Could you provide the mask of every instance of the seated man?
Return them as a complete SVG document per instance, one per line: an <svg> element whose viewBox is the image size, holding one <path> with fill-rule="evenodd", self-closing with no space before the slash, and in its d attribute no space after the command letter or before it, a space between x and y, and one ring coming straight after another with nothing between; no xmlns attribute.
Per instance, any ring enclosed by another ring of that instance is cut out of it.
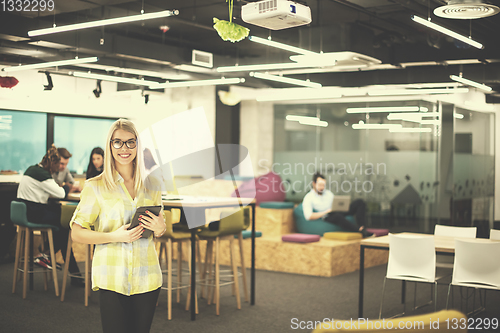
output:
<svg viewBox="0 0 500 333"><path fill-rule="evenodd" d="M333 212L331 208L334 199L334 195L330 190L325 189L326 183L325 177L319 173L315 173L313 176L313 187L311 191L307 193L303 200L303 210L306 220L311 220L322 219L330 223L336 224L346 231L363 233L363 237L368 237L372 235L372 233L367 232L364 228L366 205L362 199L357 199L350 203L348 212ZM354 215L357 226L346 219L346 215Z"/></svg>
<svg viewBox="0 0 500 333"><path fill-rule="evenodd" d="M63 148L57 148L58 153L60 157L59 167L56 171L52 173L52 177L59 186L67 185L69 189L69 192L80 192L81 188L74 180L72 176L67 167L69 160L72 155L67 149Z"/></svg>
<svg viewBox="0 0 500 333"><path fill-rule="evenodd" d="M38 224L48 224L56 226L59 230L53 233L53 239L55 252L61 251L61 253L64 261L66 256L69 229L61 227L60 221L61 217L61 208L60 204L53 202L49 202L49 198L63 199L67 194L70 189L66 185L62 187L58 186L50 175L59 169L60 159L56 148L53 144L40 163L29 167L24 174L19 184L17 195L17 201L25 202L27 209L27 217L28 221ZM43 254L39 246L40 253L33 262L43 267L50 267L55 262L55 258L49 258L47 254L49 250L47 245ZM69 270L70 274L80 275L79 269L72 250L70 251ZM76 278L71 278L71 284L77 286L84 286L83 280Z"/></svg>

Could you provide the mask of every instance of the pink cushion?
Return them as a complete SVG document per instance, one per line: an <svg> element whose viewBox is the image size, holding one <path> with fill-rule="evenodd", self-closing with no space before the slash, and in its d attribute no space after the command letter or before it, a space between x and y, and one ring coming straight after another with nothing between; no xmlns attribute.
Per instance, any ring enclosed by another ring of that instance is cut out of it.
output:
<svg viewBox="0 0 500 333"><path fill-rule="evenodd" d="M282 181L281 177L277 174L273 172L269 172L269 173L251 180L245 182L241 184L238 188L238 192L240 197L247 198L251 198L255 195L256 204L263 202L269 202L271 201L282 202L286 199L286 194L284 191L283 186L281 186ZM235 197L236 195L236 191L230 196Z"/></svg>
<svg viewBox="0 0 500 333"><path fill-rule="evenodd" d="M294 234L283 235L282 237L282 241L290 242L305 243L316 242L320 240L320 236L318 235L305 234L296 233Z"/></svg>
<svg viewBox="0 0 500 333"><path fill-rule="evenodd" d="M384 235L388 235L389 231L388 229L383 229L371 228L367 228L366 231L372 233L377 237L384 236Z"/></svg>

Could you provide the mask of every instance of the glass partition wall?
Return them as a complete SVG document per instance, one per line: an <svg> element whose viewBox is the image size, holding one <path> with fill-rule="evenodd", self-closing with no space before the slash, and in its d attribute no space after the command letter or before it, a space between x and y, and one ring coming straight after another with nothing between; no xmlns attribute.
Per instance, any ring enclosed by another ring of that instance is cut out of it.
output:
<svg viewBox="0 0 500 333"><path fill-rule="evenodd" d="M493 202L494 154L493 139L494 131L491 127L485 131L479 129L494 123L492 114L457 110L453 106L419 100L407 101L288 105L275 105L274 160L273 171L281 175L289 201L300 202L311 187L312 175L319 170L326 178L328 188L336 195L350 195L352 200L360 198L368 202L367 226L378 228L388 228L393 232L403 231L432 232L436 223L456 224L455 215L459 209L456 200L462 200L454 193L459 189L454 183L468 175L476 192L468 192L468 199L474 202L469 218L493 221ZM463 141L469 137L460 135L472 132L475 137L473 154L462 152ZM316 117L328 123L326 127L305 124L312 120L290 116ZM459 119L454 115L464 113L464 118ZM469 177L479 172L485 176ZM462 166L453 168L458 163ZM468 120L472 116L473 122Z"/></svg>

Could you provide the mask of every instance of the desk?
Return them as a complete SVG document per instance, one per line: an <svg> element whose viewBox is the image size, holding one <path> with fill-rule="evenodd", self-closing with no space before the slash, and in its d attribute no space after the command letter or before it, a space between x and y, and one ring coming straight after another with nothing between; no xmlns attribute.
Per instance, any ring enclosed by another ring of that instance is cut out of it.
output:
<svg viewBox="0 0 500 333"><path fill-rule="evenodd" d="M364 269L364 252L366 248L384 250L389 250L389 235L375 238L367 238L362 240L360 246L360 259L359 282L358 316L358 318L363 318ZM450 255L454 255L455 249L455 238L451 237L436 236L427 234L409 233L401 233L404 235L416 235L426 237L434 237L436 254ZM473 240L479 242L495 242L495 240L485 239L470 239L469 237L468 241ZM405 302L405 292L404 294L405 284L403 280L403 285L402 302Z"/></svg>
<svg viewBox="0 0 500 333"><path fill-rule="evenodd" d="M255 203L254 199L244 198L209 197L200 197L182 196L182 200L163 200L164 208L177 208L183 210L191 210L191 214L196 215L198 219L202 219L205 220L205 210L209 209L227 207L239 207L242 205L249 205L252 209L252 226L251 249L251 284L250 289L251 301L251 305L255 305ZM190 304L191 316L191 321L196 319L195 307L196 288L196 240L195 235L196 227L191 229L191 291L191 300Z"/></svg>
<svg viewBox="0 0 500 333"><path fill-rule="evenodd" d="M242 205L247 205L251 206L252 212L252 226L251 249L251 276L250 287L251 305L255 305L255 203L254 199L246 198L220 197L205 197L181 196L182 200L163 200L164 209L170 209L175 208L183 210L192 210L190 212L198 217L196 218L205 220L205 210L208 209L228 207L239 207ZM191 295L191 320L196 320L195 305L195 301L196 293L195 289L196 283L196 240L195 235L196 227L191 229L191 272L193 272L191 279L191 286L192 290ZM66 200L73 201L79 201L80 197L80 193L69 193Z"/></svg>

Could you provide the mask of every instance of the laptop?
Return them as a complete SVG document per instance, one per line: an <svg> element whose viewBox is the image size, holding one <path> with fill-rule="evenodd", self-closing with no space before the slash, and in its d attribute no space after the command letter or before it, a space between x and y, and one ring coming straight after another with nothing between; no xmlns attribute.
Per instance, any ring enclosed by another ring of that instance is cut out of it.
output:
<svg viewBox="0 0 500 333"><path fill-rule="evenodd" d="M334 198L333 202L331 207L333 212L347 212L349 209L350 202L351 200L350 196L342 195L335 195Z"/></svg>

